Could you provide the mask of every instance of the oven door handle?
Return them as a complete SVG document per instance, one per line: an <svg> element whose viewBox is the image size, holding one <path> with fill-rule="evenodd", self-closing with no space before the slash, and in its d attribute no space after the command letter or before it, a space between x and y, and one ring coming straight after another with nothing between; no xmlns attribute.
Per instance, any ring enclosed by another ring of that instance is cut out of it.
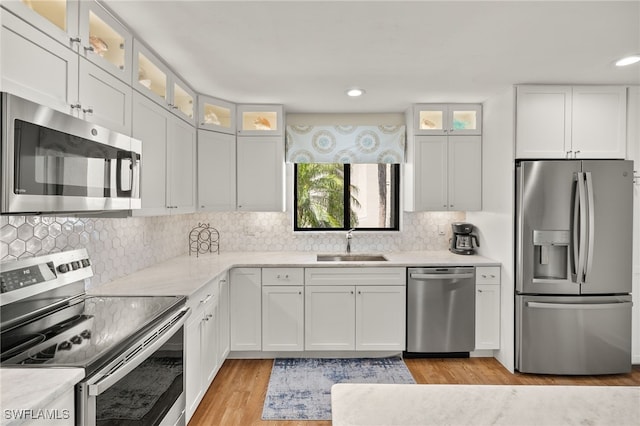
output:
<svg viewBox="0 0 640 426"><path fill-rule="evenodd" d="M171 338L178 329L183 326L190 314L190 308L183 308L175 315L170 320L163 323L158 327L140 339L138 344L131 348L111 363L104 369L95 375L95 382L87 385L87 391L89 396L98 396L124 377L139 365Z"/></svg>

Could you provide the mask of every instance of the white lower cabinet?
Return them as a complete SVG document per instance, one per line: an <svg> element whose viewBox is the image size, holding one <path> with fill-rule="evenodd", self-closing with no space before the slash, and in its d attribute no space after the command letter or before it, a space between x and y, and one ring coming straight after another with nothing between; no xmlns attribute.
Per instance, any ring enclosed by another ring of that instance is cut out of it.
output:
<svg viewBox="0 0 640 426"><path fill-rule="evenodd" d="M261 293L261 268L233 268L230 273L230 347L231 351L262 351L262 323L261 304L262 300Z"/></svg>
<svg viewBox="0 0 640 426"><path fill-rule="evenodd" d="M311 351L316 350L355 350L355 286L344 286L307 286L305 294L305 350Z"/></svg>
<svg viewBox="0 0 640 426"><path fill-rule="evenodd" d="M476 267L476 307L475 346L475 350L491 350L500 348L500 266L494 267Z"/></svg>
<svg viewBox="0 0 640 426"><path fill-rule="evenodd" d="M214 378L220 366L218 344L219 337L218 318L218 280L213 280L189 299L188 305L191 309L191 315L186 326L186 348L185 352L186 388L186 411L187 421L192 416Z"/></svg>
<svg viewBox="0 0 640 426"><path fill-rule="evenodd" d="M406 304L406 287L401 285L391 286L356 286L356 334L355 350L405 350Z"/></svg>
<svg viewBox="0 0 640 426"><path fill-rule="evenodd" d="M300 285L294 286L262 286L262 351L304 351L304 287Z"/></svg>
<svg viewBox="0 0 640 426"><path fill-rule="evenodd" d="M406 275L405 268L306 268L305 273L305 350L405 350Z"/></svg>

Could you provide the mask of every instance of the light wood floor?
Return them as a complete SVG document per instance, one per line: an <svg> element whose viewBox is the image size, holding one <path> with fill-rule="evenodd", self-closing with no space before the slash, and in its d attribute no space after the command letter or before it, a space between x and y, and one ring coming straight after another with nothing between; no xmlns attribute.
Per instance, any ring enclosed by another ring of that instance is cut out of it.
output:
<svg viewBox="0 0 640 426"><path fill-rule="evenodd" d="M234 426L238 425L301 426L331 426L331 421L261 421L261 415L273 360L226 360L190 422L188 426L211 426L215 425ZM515 385L589 385L640 386L640 366L635 366L630 374L603 376L551 376L520 374L512 374L493 358L469 358L467 359L405 359L406 363L417 383L424 384L492 384Z"/></svg>

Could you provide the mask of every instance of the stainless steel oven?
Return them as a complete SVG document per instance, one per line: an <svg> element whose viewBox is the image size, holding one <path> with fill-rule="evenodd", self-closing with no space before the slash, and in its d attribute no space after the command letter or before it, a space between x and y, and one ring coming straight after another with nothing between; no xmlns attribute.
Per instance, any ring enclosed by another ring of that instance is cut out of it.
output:
<svg viewBox="0 0 640 426"><path fill-rule="evenodd" d="M1 367L41 368L60 367L76 367L85 369L85 378L75 387L75 417L77 425L185 425L184 326L190 313L182 296L92 296L84 294L84 284L93 274L86 250L82 249L34 258L1 263L0 319Z"/></svg>
<svg viewBox="0 0 640 426"><path fill-rule="evenodd" d="M141 158L141 141L7 93L2 93L2 162L2 198L0 208L1 214L56 213L95 211L128 210L140 208L141 204L139 187Z"/></svg>

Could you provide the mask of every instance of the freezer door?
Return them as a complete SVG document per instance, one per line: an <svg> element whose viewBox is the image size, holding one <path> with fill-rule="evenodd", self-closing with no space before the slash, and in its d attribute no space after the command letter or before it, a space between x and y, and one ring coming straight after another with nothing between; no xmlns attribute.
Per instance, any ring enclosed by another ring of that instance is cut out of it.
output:
<svg viewBox="0 0 640 426"><path fill-rule="evenodd" d="M568 296L564 297L544 296L516 296L516 369L524 373L580 375L626 373L631 370L631 296Z"/></svg>
<svg viewBox="0 0 640 426"><path fill-rule="evenodd" d="M517 263L516 290L521 293L536 294L579 294L580 287L575 278L575 271L577 260L577 241L573 238L574 214L573 206L576 200L576 178L581 169L581 161L523 161L517 164L516 175L516 224L517 228L516 239L516 259Z"/></svg>
<svg viewBox="0 0 640 426"><path fill-rule="evenodd" d="M584 274L582 278L581 294L590 294L631 293L632 267L633 162L616 160L584 160L582 170L586 182L587 238Z"/></svg>

